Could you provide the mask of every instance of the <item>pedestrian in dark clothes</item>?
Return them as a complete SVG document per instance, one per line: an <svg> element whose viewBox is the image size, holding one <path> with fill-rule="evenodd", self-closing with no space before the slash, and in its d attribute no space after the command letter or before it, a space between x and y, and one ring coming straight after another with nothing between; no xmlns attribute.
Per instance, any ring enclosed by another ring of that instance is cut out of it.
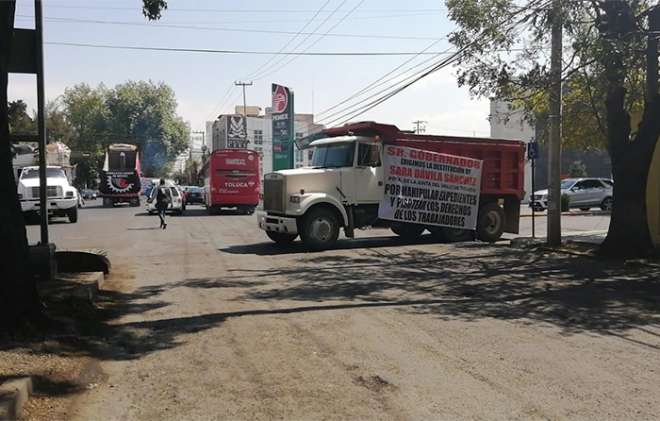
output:
<svg viewBox="0 0 660 421"><path fill-rule="evenodd" d="M167 194L164 179L161 179L159 184L157 193L156 198L156 207L160 221L160 228L166 229L167 225L165 221L165 213L168 206L170 200Z"/></svg>

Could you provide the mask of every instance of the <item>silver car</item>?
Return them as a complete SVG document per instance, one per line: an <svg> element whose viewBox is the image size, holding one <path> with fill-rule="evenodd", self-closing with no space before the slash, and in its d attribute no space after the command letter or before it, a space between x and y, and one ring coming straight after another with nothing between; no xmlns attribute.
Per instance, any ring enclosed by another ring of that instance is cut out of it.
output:
<svg viewBox="0 0 660 421"><path fill-rule="evenodd" d="M569 178L561 181L560 187L562 195L566 194L569 198L569 208L578 208L585 211L589 210L593 207L600 207L601 210L610 211L613 204L613 180L604 178ZM548 189L536 191L532 196L529 206L538 211L542 211L548 208Z"/></svg>

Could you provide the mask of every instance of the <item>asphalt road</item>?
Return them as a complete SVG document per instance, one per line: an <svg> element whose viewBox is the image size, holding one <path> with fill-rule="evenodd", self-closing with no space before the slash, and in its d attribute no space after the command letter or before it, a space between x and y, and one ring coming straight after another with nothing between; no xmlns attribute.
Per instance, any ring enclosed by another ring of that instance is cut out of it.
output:
<svg viewBox="0 0 660 421"><path fill-rule="evenodd" d="M416 244L403 244L384 230L361 232L359 241L342 240L337 250L307 254L299 245L284 251L275 248L256 227L254 217L229 215L207 216L201 208L191 209L185 217L170 217L167 230L158 230L158 219L133 208L106 209L90 207L82 210L78 224L53 223L50 236L60 249L106 249L114 267L107 284L121 316L111 321L112 334L98 346L98 358L107 381L76 397L66 418L77 421L88 420L443 419L652 419L659 411L660 383L656 374L660 330L654 327L632 336L608 335L584 325L567 327L565 323L577 309L573 301L513 312L524 299L474 302L469 285L485 280L493 283L492 295L506 290L507 284L555 274L552 270L534 272L535 261L524 261L526 271L508 278L518 265L500 261L498 255L506 246L434 244L425 239ZM568 217L565 226L586 231L607 228L606 217ZM30 226L30 239L37 240L38 226ZM531 227L529 218L523 218L523 231Z"/></svg>

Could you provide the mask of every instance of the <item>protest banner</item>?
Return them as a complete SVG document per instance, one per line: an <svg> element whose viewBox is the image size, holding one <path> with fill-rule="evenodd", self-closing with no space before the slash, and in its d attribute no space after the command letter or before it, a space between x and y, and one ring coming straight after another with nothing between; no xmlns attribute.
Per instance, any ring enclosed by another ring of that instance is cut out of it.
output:
<svg viewBox="0 0 660 421"><path fill-rule="evenodd" d="M400 222L474 230L477 222L482 166L482 161L465 157L443 154L405 147L389 145L385 149L384 166L385 182L383 198L379 205L379 218Z"/></svg>

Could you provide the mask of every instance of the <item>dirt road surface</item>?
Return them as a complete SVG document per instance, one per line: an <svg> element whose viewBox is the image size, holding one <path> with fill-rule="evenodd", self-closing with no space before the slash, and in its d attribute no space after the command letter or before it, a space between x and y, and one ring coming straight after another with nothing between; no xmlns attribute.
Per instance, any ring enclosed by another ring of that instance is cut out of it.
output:
<svg viewBox="0 0 660 421"><path fill-rule="evenodd" d="M287 419L305 420L360 419L424 420L433 419L584 419L657 419L660 409L659 268L639 274L634 268L605 264L566 255L525 254L506 245L403 243L384 230L361 233L373 238L342 242L337 250L307 254L299 245L281 252L255 226L255 217L227 215L207 216L201 209L191 210L187 216L170 218L167 231L159 230L157 218L138 214L135 208L83 209L78 225L54 224L50 233L60 249L104 248L114 263L104 308L110 316L103 332L89 332L88 354L99 360L107 380L73 397L63 420L254 420ZM38 227L30 227L30 237L36 239Z"/></svg>

